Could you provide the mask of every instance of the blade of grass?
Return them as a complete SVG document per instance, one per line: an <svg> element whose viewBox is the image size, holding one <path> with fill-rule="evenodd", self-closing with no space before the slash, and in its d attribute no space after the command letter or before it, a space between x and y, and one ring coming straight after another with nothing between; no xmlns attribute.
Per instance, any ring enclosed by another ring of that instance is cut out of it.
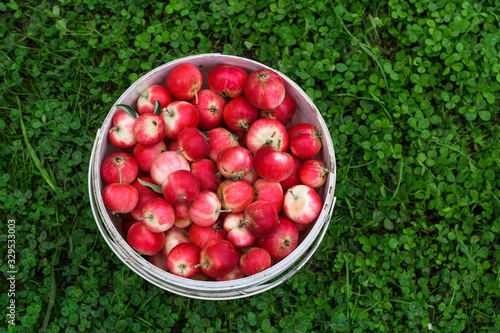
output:
<svg viewBox="0 0 500 333"><path fill-rule="evenodd" d="M401 184L403 169L403 160L401 155L400 167L400 171L398 184L396 189L391 199L391 202L394 199L398 192Z"/></svg>
<svg viewBox="0 0 500 333"><path fill-rule="evenodd" d="M56 291L56 284L54 276L54 272L52 271L50 278L51 282L50 296L44 321L42 326L40 330L40 332L44 332L46 329L49 322L53 306L55 301Z"/></svg>
<svg viewBox="0 0 500 333"><path fill-rule="evenodd" d="M19 108L20 120L21 128L25 143L29 154L39 171L42 176L54 192L56 189L56 182L52 179L44 168L42 164L31 145L28 139L25 127L23 120L23 117L21 108L21 104L18 96L16 96Z"/></svg>

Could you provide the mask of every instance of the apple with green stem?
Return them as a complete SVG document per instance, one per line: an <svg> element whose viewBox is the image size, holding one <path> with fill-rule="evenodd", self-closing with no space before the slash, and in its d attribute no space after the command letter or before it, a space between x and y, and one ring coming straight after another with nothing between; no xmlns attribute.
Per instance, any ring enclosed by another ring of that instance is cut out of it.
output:
<svg viewBox="0 0 500 333"><path fill-rule="evenodd" d="M327 167L324 162L318 159L312 159L304 162L299 171L299 177L302 183L309 186L313 188L318 188L322 186L326 181L328 175L330 171Z"/></svg>
<svg viewBox="0 0 500 333"><path fill-rule="evenodd" d="M252 125L249 129L245 139L247 148L253 155L262 147L268 145L273 147L280 152L286 152L289 145L289 139L287 131L284 125L277 120L271 119L259 119L252 124Z"/></svg>
<svg viewBox="0 0 500 333"><path fill-rule="evenodd" d="M225 218L223 222L223 228L225 232L227 232L226 240L232 243L234 247L239 249L249 247L255 243L256 237L251 233L247 227L248 221L246 221L243 213L229 213Z"/></svg>
<svg viewBox="0 0 500 333"><path fill-rule="evenodd" d="M225 276L231 272L237 264L239 258L238 253L232 244L225 240L215 239L207 242L200 251L199 263L197 266L201 268L202 272L208 276L214 278L220 278Z"/></svg>
<svg viewBox="0 0 500 333"><path fill-rule="evenodd" d="M227 178L230 178L234 180L238 180L242 179L245 175L249 173L253 166L253 161L252 154L246 148L239 146L234 146L226 149L220 152L217 159L217 167L221 175Z"/></svg>
<svg viewBox="0 0 500 333"><path fill-rule="evenodd" d="M252 186L248 183L242 180L233 181L231 180L226 180L221 183L218 188L217 192L222 203L222 207L228 210L233 213L239 213L243 212L248 205L253 202L254 198L254 190Z"/></svg>
<svg viewBox="0 0 500 333"><path fill-rule="evenodd" d="M225 64L218 64L211 69L208 75L208 84L211 90L225 98L235 98L243 95L243 87L248 74L243 68L237 66Z"/></svg>
<svg viewBox="0 0 500 333"><path fill-rule="evenodd" d="M199 113L195 106L188 102L184 101L174 101L166 107L161 109L160 115L164 121L166 130L166 137L172 140L176 140L180 132L184 129L190 127L198 127L200 120Z"/></svg>
<svg viewBox="0 0 500 333"><path fill-rule="evenodd" d="M290 143L290 149L292 153L297 157L304 160L312 158L321 150L322 146L322 139L323 135L321 131L317 130L316 126L306 123L300 123L292 128L289 133Z"/></svg>
<svg viewBox="0 0 500 333"><path fill-rule="evenodd" d="M123 152L116 152L109 155L103 162L100 169L101 175L104 181L109 184L116 183L131 184L137 177L139 167L137 162L133 156L127 153Z"/></svg>
<svg viewBox="0 0 500 333"><path fill-rule="evenodd" d="M298 244L299 230L294 222L284 217L279 216L279 223L277 228L269 237L257 239L257 245L262 248L266 249L269 253L272 259L282 259L289 255L296 248Z"/></svg>
<svg viewBox="0 0 500 333"><path fill-rule="evenodd" d="M263 238L268 237L275 231L278 226L279 222L278 214L276 210L272 204L268 202L264 201L256 201L247 206L244 212L245 219L248 223L247 226L251 233L258 238Z"/></svg>
<svg viewBox="0 0 500 333"><path fill-rule="evenodd" d="M136 119L136 117L132 117L128 112L122 110L118 110L116 114L114 115L112 123L113 123L113 127L109 130L108 135L108 139L114 146L118 148L125 149L133 147L137 142L133 130Z"/></svg>
<svg viewBox="0 0 500 333"><path fill-rule="evenodd" d="M168 203L165 199L161 198L155 198L145 203L143 207L143 213L139 220L143 222L150 231L158 233L167 231L169 229L174 225L175 221L175 213L172 205Z"/></svg>
<svg viewBox="0 0 500 333"><path fill-rule="evenodd" d="M241 96L233 99L227 103L224 109L223 114L224 121L231 131L236 132L246 132L250 127L258 118L258 110L247 101L245 97Z"/></svg>
<svg viewBox="0 0 500 333"><path fill-rule="evenodd" d="M223 97L216 93L208 89L204 89L198 92L198 103L196 103L196 99L194 98L188 101L196 107L199 113L200 118L200 122L198 127L203 130L208 130L212 129L216 127L222 122L223 116L223 111L225 106L227 102Z"/></svg>
<svg viewBox="0 0 500 333"><path fill-rule="evenodd" d="M195 103L198 103L197 93L200 91L203 81L202 75L198 68L193 65L188 63L184 63L177 66L171 70L166 79L166 87L169 93L176 99L187 101L195 97Z"/></svg>
<svg viewBox="0 0 500 333"><path fill-rule="evenodd" d="M254 107L264 110L276 109L283 101L285 97L285 86L283 81L279 75L275 71L268 69L261 69L251 73L245 81L243 89L245 96Z"/></svg>
<svg viewBox="0 0 500 333"><path fill-rule="evenodd" d="M165 237L164 233L156 233L149 230L144 223L138 222L133 225L129 230L127 234L127 243L135 250L141 254L146 255L152 256L158 253L163 247L165 243Z"/></svg>
<svg viewBox="0 0 500 333"><path fill-rule="evenodd" d="M218 218L220 213L227 210L221 210L221 201L216 193L209 191L202 191L192 204L189 213L190 217L194 224L201 226L209 226L215 222Z"/></svg>
<svg viewBox="0 0 500 333"><path fill-rule="evenodd" d="M200 270L199 265L198 267L200 256L200 248L190 243L181 243L174 247L170 252L167 258L167 264L169 269L172 274L183 277L189 278L197 274Z"/></svg>
<svg viewBox="0 0 500 333"><path fill-rule="evenodd" d="M309 224L315 220L321 211L322 207L321 199L316 191L312 188L306 185L297 185L290 188L285 195L284 200L284 210L287 217L292 221L304 224Z"/></svg>
<svg viewBox="0 0 500 333"><path fill-rule="evenodd" d="M152 85L140 93L139 97L137 101L137 109L140 114L150 113L154 113L156 101L160 103L161 108L165 107L172 102L172 98L166 88L160 85Z"/></svg>
<svg viewBox="0 0 500 333"><path fill-rule="evenodd" d="M179 205L188 204L194 201L198 196L200 192L200 183L197 177L188 170L177 170L170 173L162 185L162 190L165 200L172 205Z"/></svg>
<svg viewBox="0 0 500 333"><path fill-rule="evenodd" d="M267 269L271 266L271 259L270 255L267 250L259 247L253 247L244 252L244 254L240 257L239 262L241 268L245 275L249 276L254 275L263 271Z"/></svg>
<svg viewBox="0 0 500 333"><path fill-rule="evenodd" d="M289 177L293 169L294 164L292 156L285 152L281 152L273 147L266 145L259 149L254 156L254 166L255 170L259 176L273 182L281 182Z"/></svg>

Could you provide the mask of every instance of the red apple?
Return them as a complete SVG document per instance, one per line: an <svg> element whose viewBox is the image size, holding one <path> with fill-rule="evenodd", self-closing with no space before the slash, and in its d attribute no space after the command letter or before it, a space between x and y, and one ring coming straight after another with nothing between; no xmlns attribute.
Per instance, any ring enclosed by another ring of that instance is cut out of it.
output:
<svg viewBox="0 0 500 333"><path fill-rule="evenodd" d="M267 180L263 178L259 178L253 185L255 193L255 199L256 201L260 200L269 202L273 205L278 213L280 213L283 207L283 203L284 197L282 188L279 182L272 182Z"/></svg>
<svg viewBox="0 0 500 333"><path fill-rule="evenodd" d="M261 238L257 239L257 245L262 248L266 249L269 253L272 259L282 259L289 255L297 246L298 242L299 232L297 227L295 223L288 219L280 216L279 219L279 224L277 228L273 234L266 238Z"/></svg>
<svg viewBox="0 0 500 333"><path fill-rule="evenodd" d="M325 182L330 171L326 166L324 162L318 159L311 159L313 160L308 160L304 162L299 171L299 177L302 183L309 186L313 188L318 188L322 186Z"/></svg>
<svg viewBox="0 0 500 333"><path fill-rule="evenodd" d="M275 119L281 122L285 126L291 123L295 112L296 107L295 102L288 94L285 94L284 100L277 108L269 110L259 110L259 117L262 118Z"/></svg>
<svg viewBox="0 0 500 333"><path fill-rule="evenodd" d="M154 145L145 145L138 143L134 148L133 154L138 164L140 170L147 172L150 172L154 159L163 152L167 151L167 147L164 141L160 141L160 142Z"/></svg>
<svg viewBox="0 0 500 333"><path fill-rule="evenodd" d="M192 205L188 204L184 204L182 205L174 206L175 217L175 221L174 226L178 228L185 228L189 227L192 223L192 221L189 216L189 211Z"/></svg>
<svg viewBox="0 0 500 333"><path fill-rule="evenodd" d="M171 172L178 170L190 170L189 164L182 154L175 153L175 152L168 151L162 153L154 160L150 171L150 175L154 183L161 186Z"/></svg>
<svg viewBox="0 0 500 333"><path fill-rule="evenodd" d="M166 137L172 140L176 140L180 132L184 129L190 127L198 127L200 120L199 113L195 106L188 102L184 101L174 101L164 108L162 107L161 116L165 123L166 129Z"/></svg>
<svg viewBox="0 0 500 333"><path fill-rule="evenodd" d="M258 273L263 271L267 269L271 266L271 258L269 253L265 249L258 247L253 247L244 252L244 254L240 257L239 262L241 268L245 275L250 276Z"/></svg>
<svg viewBox="0 0 500 333"><path fill-rule="evenodd" d="M236 180L242 179L245 175L249 173L253 166L253 160L252 155L246 148L239 146L235 146L226 149L220 152L217 159L217 167L222 176Z"/></svg>
<svg viewBox="0 0 500 333"><path fill-rule="evenodd" d="M113 118L113 127L109 130L108 134L108 138L111 143L116 147L123 149L129 148L134 146L137 142L133 130L136 119L126 112L122 110L118 110Z"/></svg>
<svg viewBox="0 0 500 333"><path fill-rule="evenodd" d="M291 129L289 134L290 140L290 149L293 154L297 157L301 159L309 159L313 157L321 150L322 144L322 132L317 130L312 124L302 123L295 126Z"/></svg>
<svg viewBox="0 0 500 333"><path fill-rule="evenodd" d="M254 122L248 131L246 138L246 145L249 151L254 154L262 147L265 145L269 145L273 147L278 151L283 152L287 151L289 144L289 140L287 131L284 125L277 120L271 119L259 119Z"/></svg>
<svg viewBox="0 0 500 333"><path fill-rule="evenodd" d="M189 100L197 96L197 93L201 88L203 80L202 76L198 68L193 65L188 63L184 63L177 66L168 74L166 81L166 85L167 89L172 96L177 99L185 101Z"/></svg>
<svg viewBox="0 0 500 333"><path fill-rule="evenodd" d="M322 203L321 199L315 190L307 185L296 185L289 189L285 195L284 202L284 210L288 218L295 222L306 224L313 222L317 217L321 211L322 207Z"/></svg>
<svg viewBox="0 0 500 333"><path fill-rule="evenodd" d="M172 98L166 88L160 85L152 85L143 91L139 96L137 103L137 109L140 115L147 113L153 113L155 108L155 102L158 101L161 108L165 107L172 102Z"/></svg>
<svg viewBox="0 0 500 333"><path fill-rule="evenodd" d="M161 198L157 198L149 201L144 204L143 209L143 215L140 219L146 226L150 231L158 233L159 232L164 232L169 229L174 225L175 221L175 213L173 207L165 199Z"/></svg>
<svg viewBox="0 0 500 333"><path fill-rule="evenodd" d="M274 71L267 69L260 69L250 74L245 81L244 86L244 95L253 106L259 109L268 110L277 108L282 103L285 96L285 86L280 76Z"/></svg>
<svg viewBox="0 0 500 333"><path fill-rule="evenodd" d="M135 122L134 127L134 134L137 142L146 145L154 145L158 143L164 139L166 131L165 127L165 123L163 119L158 115L153 113L147 113L138 117Z"/></svg>
<svg viewBox="0 0 500 333"><path fill-rule="evenodd" d="M200 183L194 174L187 170L177 170L170 173L166 180L162 183L162 191L167 202L173 205L177 205L188 204L192 202L197 198L200 191Z"/></svg>
<svg viewBox="0 0 500 333"><path fill-rule="evenodd" d="M137 189L139 196L138 202L135 208L131 212L131 216L136 220L143 216L143 208L145 203L153 199L157 198L161 198L161 195L150 188L143 185L139 182L139 179L147 183L153 183L152 179L148 177L140 177L131 184Z"/></svg>
<svg viewBox="0 0 500 333"><path fill-rule="evenodd" d="M221 211L221 202L217 194L213 192L209 191L202 191L199 195L194 201L192 205L189 213L190 217L194 224L201 226L208 226L214 223L218 218Z"/></svg>
<svg viewBox="0 0 500 333"><path fill-rule="evenodd" d="M101 175L104 181L109 184L114 183L118 183L131 184L137 178L138 170L138 166L137 162L134 157L129 154L122 152L116 152L109 155L103 162L101 166Z"/></svg>
<svg viewBox="0 0 500 333"><path fill-rule="evenodd" d="M149 259L150 263L159 268L166 271L169 271L167 263L167 258L160 252L152 256L149 256Z"/></svg>
<svg viewBox="0 0 500 333"><path fill-rule="evenodd" d="M111 210L113 214L122 213L128 213L132 211L136 206L138 202L138 193L135 187L129 184L112 183L106 186L102 194L104 205Z"/></svg>
<svg viewBox="0 0 500 333"><path fill-rule="evenodd" d="M301 183L299 176L299 170L303 163L302 160L299 159L293 155L291 155L293 159L293 164L294 162L293 168L289 177L282 181L280 183L282 187L284 194L291 187L296 185L300 185Z"/></svg>
<svg viewBox="0 0 500 333"><path fill-rule="evenodd" d="M164 246L161 250L162 255L167 258L171 250L177 245L183 243L190 243L189 235L187 229L180 229L174 226L169 229L164 233L165 237L165 242Z"/></svg>
<svg viewBox="0 0 500 333"><path fill-rule="evenodd" d="M167 258L167 262L170 272L175 275L188 278L193 276L197 274L200 270L198 265L200 261L200 248L199 248L193 244L187 243L181 243L174 247L170 252Z"/></svg>
<svg viewBox="0 0 500 333"><path fill-rule="evenodd" d="M235 267L230 273L223 277L215 279L218 281L227 281L239 279L244 277L245 275L241 268L239 264L239 259ZM238 259L239 257L240 259L243 254L243 252L241 250L237 249L236 250L238 254Z"/></svg>
<svg viewBox="0 0 500 333"><path fill-rule="evenodd" d="M243 213L229 213L225 218L223 222L223 227L225 232L227 232L226 240L230 242L237 248L245 248L250 246L255 243L256 238L249 230L246 226L248 222L246 221Z"/></svg>
<svg viewBox="0 0 500 333"><path fill-rule="evenodd" d="M239 213L243 212L248 205L253 202L254 198L254 190L252 186L248 183L242 180L233 181L227 180L222 182L219 186L217 191L222 203L222 207L227 210L233 213Z"/></svg>
<svg viewBox="0 0 500 333"><path fill-rule="evenodd" d="M191 172L197 177L200 182L200 190L202 191L207 190L215 192L220 182L220 174L215 163L209 159L203 159L203 160L191 163Z"/></svg>
<svg viewBox="0 0 500 333"><path fill-rule="evenodd" d="M254 167L253 166L249 173L244 176L242 180L243 180L252 185L254 184L256 180L260 178L256 172Z"/></svg>
<svg viewBox="0 0 500 333"><path fill-rule="evenodd" d="M270 146L264 146L257 151L257 152L254 156L254 166L255 170L259 176L273 182L281 182L289 177L293 169L294 164L292 156L288 153L276 151L274 147Z"/></svg>
<svg viewBox="0 0 500 333"><path fill-rule="evenodd" d="M197 128L193 127L188 127L190 128L186 128L179 133L177 141L179 146L180 151L188 161L199 161L205 158L209 151L209 144L204 134Z"/></svg>
<svg viewBox="0 0 500 333"><path fill-rule="evenodd" d="M228 102L224 109L223 114L224 121L231 131L236 132L244 132L248 130L252 124L252 123L256 121L258 117L258 110L247 101L245 97L241 96L235 98Z"/></svg>
<svg viewBox="0 0 500 333"><path fill-rule="evenodd" d="M208 226L200 226L196 224L192 224L189 230L189 238L192 243L201 248L209 241L213 239L226 239L226 233L220 221L216 221L216 222Z"/></svg>
<svg viewBox="0 0 500 333"><path fill-rule="evenodd" d="M121 221L121 226L122 236L125 236L132 225L138 222L138 221L135 220L130 213L127 213L123 215Z"/></svg>
<svg viewBox="0 0 500 333"><path fill-rule="evenodd" d="M208 132L209 144L209 151L208 156L212 161L216 162L218 156L220 152L226 149L231 147L238 146L239 144L236 136L226 129L221 127L218 127L213 129Z"/></svg>
<svg viewBox="0 0 500 333"><path fill-rule="evenodd" d="M211 69L208 76L208 84L211 90L225 97L234 98L243 95L243 86L245 81L248 76L247 72L243 68L231 65L223 64L218 64Z"/></svg>
<svg viewBox="0 0 500 333"><path fill-rule="evenodd" d="M194 105L197 109L199 113L200 119L199 128L204 130L208 130L212 129L216 127L222 122L223 116L223 111L226 104L226 100L218 94L208 89L203 89L198 94L198 103L196 104L195 98L191 99L189 102Z"/></svg>
<svg viewBox="0 0 500 333"><path fill-rule="evenodd" d="M264 201L255 201L249 205L245 210L244 214L245 218L248 222L247 226L252 234L258 238L262 238L269 237L276 229L279 223L278 214L276 210L272 204L268 202Z"/></svg>
<svg viewBox="0 0 500 333"><path fill-rule="evenodd" d="M208 276L214 278L219 278L225 276L231 272L237 264L239 257L237 251L231 243L225 240L215 239L206 243L201 250L200 255L200 269Z"/></svg>
<svg viewBox="0 0 500 333"><path fill-rule="evenodd" d="M146 227L144 223L140 222L134 224L129 230L127 234L127 243L135 250L141 254L146 255L152 256L158 253L163 247L165 243L165 237L164 233L155 233L151 231Z"/></svg>

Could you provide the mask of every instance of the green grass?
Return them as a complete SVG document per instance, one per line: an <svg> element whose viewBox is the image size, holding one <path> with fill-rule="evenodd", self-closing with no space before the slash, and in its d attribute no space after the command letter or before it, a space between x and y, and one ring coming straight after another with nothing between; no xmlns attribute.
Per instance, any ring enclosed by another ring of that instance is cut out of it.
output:
<svg viewBox="0 0 500 333"><path fill-rule="evenodd" d="M1 332L106 332L110 331L131 332L428 332L430 326L437 332L500 332L500 29L500 1L401 1L346 0L330 1L189 1L157 2L148 0L130 1L61 1L12 1L0 3L0 213L2 224L0 235L0 268L8 277L7 218L16 220L16 326L7 326L8 293L0 294ZM316 103L330 129L338 161L337 202L329 230L310 263L282 285L252 298L230 301L202 301L176 296L145 282L117 258L100 235L92 216L87 189L88 164L95 135L112 104L130 84L156 66L183 56L212 52L249 57L281 71L297 82Z"/></svg>

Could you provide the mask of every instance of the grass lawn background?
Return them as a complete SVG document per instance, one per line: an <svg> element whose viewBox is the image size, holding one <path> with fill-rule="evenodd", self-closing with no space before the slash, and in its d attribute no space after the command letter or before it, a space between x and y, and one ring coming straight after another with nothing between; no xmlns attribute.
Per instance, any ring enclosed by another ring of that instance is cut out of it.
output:
<svg viewBox="0 0 500 333"><path fill-rule="evenodd" d="M499 124L500 70L500 1L391 0L335 1L175 1L171 2L98 0L20 1L0 2L0 214L2 221L0 240L2 277L8 278L8 218L16 220L16 326L7 325L9 297L5 288L0 296L1 332L109 332L313 332L383 331L396 332L459 331L500 332L500 128ZM330 129L338 160L337 204L326 236L310 263L283 285L251 298L232 301L200 301L177 296L147 283L120 262L102 239L92 216L87 189L88 162L95 135L110 107L129 85L151 69L182 56L211 52L238 55L259 61L293 78L317 104Z"/></svg>

